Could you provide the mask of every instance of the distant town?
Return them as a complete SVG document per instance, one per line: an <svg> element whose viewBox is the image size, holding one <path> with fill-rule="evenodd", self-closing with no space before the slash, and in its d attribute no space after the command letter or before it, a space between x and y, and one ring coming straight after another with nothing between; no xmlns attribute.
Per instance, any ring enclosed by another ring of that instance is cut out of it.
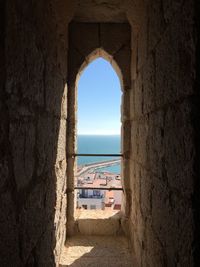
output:
<svg viewBox="0 0 200 267"><path fill-rule="evenodd" d="M115 159L101 162L87 164L80 166L79 165L77 169L76 180L76 187L79 189L75 190L76 192L76 209L86 209L90 210L90 209L113 210L121 210L122 193L121 176L122 175L106 171L102 171L101 169L107 167L120 164L120 159Z"/></svg>

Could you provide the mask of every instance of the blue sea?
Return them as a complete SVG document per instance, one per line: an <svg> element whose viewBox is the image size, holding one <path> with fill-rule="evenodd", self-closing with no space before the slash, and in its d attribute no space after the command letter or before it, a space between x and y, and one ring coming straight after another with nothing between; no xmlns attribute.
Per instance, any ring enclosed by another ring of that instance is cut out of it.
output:
<svg viewBox="0 0 200 267"><path fill-rule="evenodd" d="M121 137L118 135L78 135L77 142L77 153L82 154L117 154L121 153ZM104 156L98 157L80 157L79 155L78 160L78 165L82 165L94 162L98 162L112 159L116 159L116 157L102 157ZM120 164L114 166L98 169L98 171L107 171L115 173L119 173L121 172L121 168Z"/></svg>

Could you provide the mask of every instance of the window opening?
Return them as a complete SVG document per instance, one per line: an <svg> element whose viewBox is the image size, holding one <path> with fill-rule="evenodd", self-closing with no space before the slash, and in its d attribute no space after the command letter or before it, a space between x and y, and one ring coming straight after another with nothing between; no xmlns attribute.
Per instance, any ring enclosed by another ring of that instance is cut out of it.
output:
<svg viewBox="0 0 200 267"><path fill-rule="evenodd" d="M122 201L121 166L121 159L123 155L121 153L121 126L120 117L121 95L120 81L111 64L100 57L88 65L81 76L78 85L78 114L77 118L78 122L77 133L77 152L75 155L77 162L77 169L75 175L75 187L76 209L83 209L120 210Z"/></svg>

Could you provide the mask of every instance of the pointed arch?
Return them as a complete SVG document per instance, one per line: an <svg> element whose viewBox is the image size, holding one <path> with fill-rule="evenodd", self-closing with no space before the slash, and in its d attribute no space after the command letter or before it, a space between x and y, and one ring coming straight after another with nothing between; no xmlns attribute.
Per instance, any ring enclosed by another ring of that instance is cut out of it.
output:
<svg viewBox="0 0 200 267"><path fill-rule="evenodd" d="M102 58L109 62L115 71L119 79L120 83L121 90L123 90L123 79L122 72L119 66L115 60L114 60L113 56L108 53L103 49L101 48L97 48L86 57L84 62L82 63L76 76L76 78L75 85L77 89L78 82L80 78L80 77L85 69L90 63L99 58Z"/></svg>

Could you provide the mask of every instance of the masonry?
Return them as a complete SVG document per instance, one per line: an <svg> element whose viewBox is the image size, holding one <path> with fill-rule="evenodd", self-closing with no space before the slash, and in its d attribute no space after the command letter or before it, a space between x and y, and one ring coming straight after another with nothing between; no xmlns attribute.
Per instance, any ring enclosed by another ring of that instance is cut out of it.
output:
<svg viewBox="0 0 200 267"><path fill-rule="evenodd" d="M199 20L199 3L194 0L170 0L122 1L83 1L55 0L27 1L1 0L0 5L0 53L1 57L0 66L0 123L1 127L0 150L0 266L58 266L61 248L65 240L72 210L70 199L73 194L73 187L70 183L70 171L73 171L73 162L69 156L75 150L75 111L76 105L74 101L76 77L83 63L88 64L96 52L113 62L123 85L123 104L122 113L123 131L124 173L126 177L124 203L124 223L127 233L131 238L132 249L136 259L135 266L153 267L170 266L199 266L200 230L199 144L199 38L198 30Z"/></svg>
<svg viewBox="0 0 200 267"><path fill-rule="evenodd" d="M69 155L73 155L76 151L76 127L77 121L76 114L78 81L83 70L91 61L99 57L103 57L110 63L117 73L121 83L121 88L123 92L122 105L121 109L122 113L122 117L121 118L123 127L123 131L128 132L129 129L126 129L128 120L127 114L128 94L131 86L130 69L130 60L131 50L130 46L131 36L130 25L127 23L92 23L76 22L72 21L69 26L68 73L68 84L69 88L68 99L68 129L67 133L68 145L68 165L67 172L68 180L67 178L68 198L68 211L67 215L68 219L68 225L67 227L69 235L73 233L74 219L74 215L72 211L74 210L74 179L75 159ZM124 162L123 166L125 167L129 151L125 139L127 138L127 134L123 134L122 141L122 150L124 155ZM124 206L126 206L126 191L131 189L126 185ZM123 168L124 177L127 177L127 168ZM124 179L123 182L128 184L128 179ZM126 207L124 207L124 212L126 213Z"/></svg>

